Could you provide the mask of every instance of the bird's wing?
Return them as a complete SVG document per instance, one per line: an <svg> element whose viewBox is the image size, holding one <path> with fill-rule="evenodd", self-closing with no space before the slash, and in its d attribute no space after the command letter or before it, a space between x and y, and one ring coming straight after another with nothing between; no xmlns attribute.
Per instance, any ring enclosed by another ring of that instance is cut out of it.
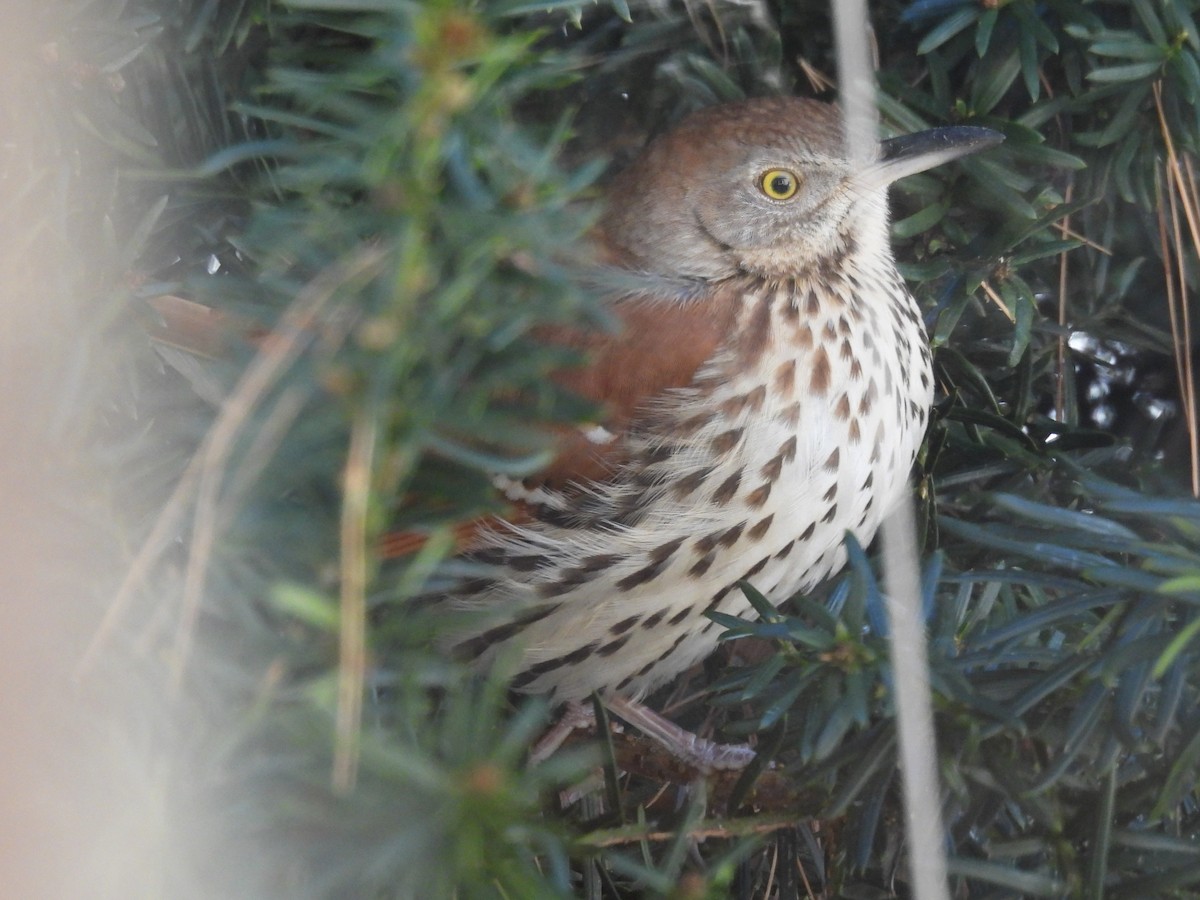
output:
<svg viewBox="0 0 1200 900"><path fill-rule="evenodd" d="M631 437L654 429L663 402L675 390L687 388L732 332L737 305L715 292L684 300L633 296L614 301L611 309L620 326L612 331L591 331L560 326L542 327L536 336L544 342L579 351L586 361L581 367L561 370L553 376L559 383L597 405L597 421L580 425L553 426L557 453L546 469L519 482L497 478L497 485L512 505L501 518L491 514L460 523L453 528L457 549L469 549L478 535L494 528L501 522L524 523L572 505L579 494L605 482L628 460ZM150 337L171 352L212 358L226 355L237 341L254 342L259 339L233 317L180 296L161 296L150 302L156 315ZM425 546L428 536L415 530L389 533L379 547L385 558L408 556Z"/></svg>

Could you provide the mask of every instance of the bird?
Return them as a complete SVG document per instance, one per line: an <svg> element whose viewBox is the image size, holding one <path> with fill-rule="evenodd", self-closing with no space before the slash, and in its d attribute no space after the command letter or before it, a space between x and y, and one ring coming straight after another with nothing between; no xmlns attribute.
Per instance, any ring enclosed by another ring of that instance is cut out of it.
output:
<svg viewBox="0 0 1200 900"><path fill-rule="evenodd" d="M514 691L544 695L565 711L566 730L584 720L582 701L596 694L621 717L699 768L737 768L754 756L747 747L712 744L675 726L642 703L651 693L714 652L722 631L710 614L755 615L740 584L747 582L775 605L843 568L847 532L865 546L904 491L928 422L933 396L932 361L920 309L896 267L889 238L888 187L895 180L997 145L1004 136L981 126L947 126L881 141L871 159L851 159L839 108L815 99L773 95L717 105L696 111L653 139L606 187L602 211L590 239L592 277L617 328L606 330L545 326L537 340L576 351L585 363L554 373L561 386L592 402L596 420L555 430L555 457L542 471L523 479L495 476L511 512L460 523L458 569L468 572L430 598L464 614L443 640L447 650L481 670L505 660ZM158 299L159 342L210 356L237 323L180 297ZM425 536L403 531L381 542L382 557L404 556L420 546Z"/></svg>
<svg viewBox="0 0 1200 900"><path fill-rule="evenodd" d="M591 244L608 284L604 303L621 327L606 333L547 328L540 339L579 350L587 363L556 374L559 383L595 404L597 420L561 433L556 460L535 477L497 480L520 514L476 530L464 555L478 568L447 596L474 624L451 638L453 652L485 667L503 656L513 668L512 688L575 706L597 693L623 718L639 717L645 697L712 653L722 630L709 614L754 615L740 583L748 582L775 604L837 572L846 563L845 534L866 545L906 488L929 419L934 386L930 351L919 306L896 268L890 243L887 189L894 180L996 145L1003 135L978 126L949 126L882 141L869 161L849 159L839 108L815 99L775 96L717 105L695 112L653 140L609 183ZM658 716L633 722L649 731L670 729Z"/></svg>

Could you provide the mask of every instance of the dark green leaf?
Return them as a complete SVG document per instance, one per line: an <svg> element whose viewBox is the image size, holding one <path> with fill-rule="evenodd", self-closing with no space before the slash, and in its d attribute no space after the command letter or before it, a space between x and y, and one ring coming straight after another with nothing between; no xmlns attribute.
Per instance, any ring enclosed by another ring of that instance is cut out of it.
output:
<svg viewBox="0 0 1200 900"><path fill-rule="evenodd" d="M978 19L980 15L979 10L970 6L964 6L945 18L939 25L929 31L917 46L917 54L926 54L940 46L965 29Z"/></svg>

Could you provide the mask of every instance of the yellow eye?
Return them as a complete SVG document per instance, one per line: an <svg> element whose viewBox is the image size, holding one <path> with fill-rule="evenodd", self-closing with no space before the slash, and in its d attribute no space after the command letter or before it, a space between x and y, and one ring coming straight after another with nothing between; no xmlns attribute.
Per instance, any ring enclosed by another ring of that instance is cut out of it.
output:
<svg viewBox="0 0 1200 900"><path fill-rule="evenodd" d="M788 200L796 194L799 188L800 180L796 174L788 170L782 169L770 169L761 176L760 183L761 190L770 198L776 200Z"/></svg>

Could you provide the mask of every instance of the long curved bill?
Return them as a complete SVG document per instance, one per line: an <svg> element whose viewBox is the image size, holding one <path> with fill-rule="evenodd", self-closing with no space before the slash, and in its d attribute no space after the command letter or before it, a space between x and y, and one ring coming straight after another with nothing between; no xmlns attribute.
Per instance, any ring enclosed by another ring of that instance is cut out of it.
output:
<svg viewBox="0 0 1200 900"><path fill-rule="evenodd" d="M879 159L864 172L862 177L881 187L907 176L921 172L958 158L996 146L1005 139L998 131L976 126L949 126L892 138L881 142Z"/></svg>

